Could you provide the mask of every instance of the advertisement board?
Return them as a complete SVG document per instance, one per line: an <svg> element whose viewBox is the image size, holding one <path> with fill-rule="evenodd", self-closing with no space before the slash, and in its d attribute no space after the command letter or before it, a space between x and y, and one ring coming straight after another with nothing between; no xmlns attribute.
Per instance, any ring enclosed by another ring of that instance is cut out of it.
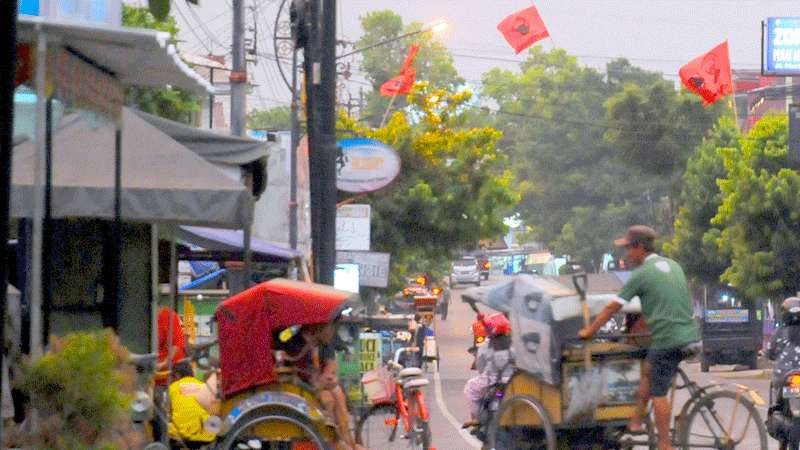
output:
<svg viewBox="0 0 800 450"><path fill-rule="evenodd" d="M366 251L370 250L370 226L371 210L370 205L362 204L350 204L337 207L336 226L336 250L355 250Z"/></svg>
<svg viewBox="0 0 800 450"><path fill-rule="evenodd" d="M762 23L762 74L774 76L800 76L800 17L771 17Z"/></svg>
<svg viewBox="0 0 800 450"><path fill-rule="evenodd" d="M350 263L358 264L359 268L360 281L360 285L365 286L383 288L388 287L390 257L390 253L354 251L337 251L337 264Z"/></svg>
<svg viewBox="0 0 800 450"><path fill-rule="evenodd" d="M704 321L708 323L747 323L749 320L749 310L745 309L720 309L716 310L706 310Z"/></svg>
<svg viewBox="0 0 800 450"><path fill-rule="evenodd" d="M341 152L337 160L337 188L342 191L356 193L369 192L381 189L393 181L400 171L400 159L392 148L377 140L364 138L341 139L338 143Z"/></svg>
<svg viewBox="0 0 800 450"><path fill-rule="evenodd" d="M361 373L363 373L379 367L382 365L382 338L380 333L359 333Z"/></svg>

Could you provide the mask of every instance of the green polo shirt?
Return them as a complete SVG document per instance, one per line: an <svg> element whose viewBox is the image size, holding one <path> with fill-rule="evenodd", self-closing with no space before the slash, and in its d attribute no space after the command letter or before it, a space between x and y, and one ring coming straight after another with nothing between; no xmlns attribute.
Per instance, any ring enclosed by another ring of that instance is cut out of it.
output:
<svg viewBox="0 0 800 450"><path fill-rule="evenodd" d="M693 312L687 283L683 270L675 261L652 253L645 259L644 263L633 271L630 278L617 295L626 302L637 296L640 297L642 312L652 334L652 348L660 349L680 347L692 342L700 340L700 334L693 316Z"/></svg>

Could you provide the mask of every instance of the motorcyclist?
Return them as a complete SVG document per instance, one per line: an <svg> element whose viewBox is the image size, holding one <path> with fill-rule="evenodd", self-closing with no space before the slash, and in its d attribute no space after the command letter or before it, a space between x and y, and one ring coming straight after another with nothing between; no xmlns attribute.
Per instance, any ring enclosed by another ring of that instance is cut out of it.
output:
<svg viewBox="0 0 800 450"><path fill-rule="evenodd" d="M775 361L773 372L773 387L780 387L786 375L793 370L800 368L800 297L788 297L781 303L781 325L771 338L768 344L766 355L768 359Z"/></svg>
<svg viewBox="0 0 800 450"><path fill-rule="evenodd" d="M514 355L511 346L511 323L502 313L496 313L487 316L482 320L489 334L489 340L488 344L480 346L477 351L475 368L480 374L468 380L464 388L464 394L470 406L470 420L464 423L463 427L477 426L481 400L486 391L495 382L505 382L512 376Z"/></svg>

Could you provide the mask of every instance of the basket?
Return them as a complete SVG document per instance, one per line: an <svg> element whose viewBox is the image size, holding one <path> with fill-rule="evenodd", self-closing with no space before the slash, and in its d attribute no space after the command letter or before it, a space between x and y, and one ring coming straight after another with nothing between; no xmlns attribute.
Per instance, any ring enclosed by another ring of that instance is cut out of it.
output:
<svg viewBox="0 0 800 450"><path fill-rule="evenodd" d="M394 391L395 382L391 373L384 367L380 367L364 373L361 380L364 391L369 402L374 405L375 404L390 402Z"/></svg>

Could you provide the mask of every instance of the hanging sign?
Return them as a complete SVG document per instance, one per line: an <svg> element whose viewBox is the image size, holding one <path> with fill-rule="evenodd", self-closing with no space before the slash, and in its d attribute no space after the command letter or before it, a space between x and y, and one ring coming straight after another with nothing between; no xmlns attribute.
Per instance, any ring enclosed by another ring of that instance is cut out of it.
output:
<svg viewBox="0 0 800 450"><path fill-rule="evenodd" d="M336 250L359 250L366 251L370 250L371 223L370 225L371 210L370 205L362 204L350 204L337 207L336 224Z"/></svg>
<svg viewBox="0 0 800 450"><path fill-rule="evenodd" d="M377 140L364 138L352 138L338 141L340 152L337 158L337 189L347 192L360 193L376 191L390 184L400 172L401 160L392 148Z"/></svg>

